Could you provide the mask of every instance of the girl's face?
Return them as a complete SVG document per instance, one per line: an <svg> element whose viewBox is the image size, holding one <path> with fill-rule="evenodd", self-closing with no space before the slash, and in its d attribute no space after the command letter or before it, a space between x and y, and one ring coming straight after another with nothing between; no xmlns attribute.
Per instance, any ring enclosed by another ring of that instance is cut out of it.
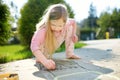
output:
<svg viewBox="0 0 120 80"><path fill-rule="evenodd" d="M50 20L51 28L53 31L61 31L65 25L65 23L61 17L60 19L56 20Z"/></svg>

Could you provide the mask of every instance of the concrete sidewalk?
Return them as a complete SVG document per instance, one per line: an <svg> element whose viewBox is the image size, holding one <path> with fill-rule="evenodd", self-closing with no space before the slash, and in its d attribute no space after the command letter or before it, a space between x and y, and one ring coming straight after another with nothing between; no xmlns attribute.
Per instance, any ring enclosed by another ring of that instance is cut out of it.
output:
<svg viewBox="0 0 120 80"><path fill-rule="evenodd" d="M112 39L108 40L99 40L85 41L83 42L88 44L89 45L85 47L80 49L75 49L75 54L79 55L82 59L78 60L74 60L66 59L65 56L65 52L58 53L54 54L54 56L53 57L56 63L56 70L50 71L46 70L44 67L40 67L40 64L35 64L35 60L34 58L30 59L21 60L8 63L4 64L0 64L0 73L4 73L8 72L13 73L18 73L19 77L20 80L120 80L120 49L120 39Z"/></svg>

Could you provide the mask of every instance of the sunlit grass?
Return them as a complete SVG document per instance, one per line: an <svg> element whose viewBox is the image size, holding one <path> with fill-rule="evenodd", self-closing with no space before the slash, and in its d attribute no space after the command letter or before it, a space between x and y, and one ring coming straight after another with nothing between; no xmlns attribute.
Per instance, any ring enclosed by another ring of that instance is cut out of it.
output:
<svg viewBox="0 0 120 80"><path fill-rule="evenodd" d="M81 48L87 45L88 44L86 44L82 42L79 42L75 43L75 47L74 45L75 49L77 48Z"/></svg>
<svg viewBox="0 0 120 80"><path fill-rule="evenodd" d="M26 49L21 45L7 45L5 46L0 46L0 63L4 63L12 61L24 59L33 57L33 56L31 51ZM77 42L76 44L75 42L75 48L80 48L86 45L87 44L85 44L81 42ZM58 48L56 52L60 52L65 51L65 45L61 46L63 47Z"/></svg>
<svg viewBox="0 0 120 80"><path fill-rule="evenodd" d="M23 46L19 45L8 45L4 46L0 46L0 63L11 62L9 61L19 60L32 57L33 56L30 50L25 50Z"/></svg>
<svg viewBox="0 0 120 80"><path fill-rule="evenodd" d="M85 45L86 47L86 44L82 42L78 42L76 43L75 43L74 47L75 49L84 47ZM61 47L56 50L56 52L57 52L65 51L65 45L62 45Z"/></svg>

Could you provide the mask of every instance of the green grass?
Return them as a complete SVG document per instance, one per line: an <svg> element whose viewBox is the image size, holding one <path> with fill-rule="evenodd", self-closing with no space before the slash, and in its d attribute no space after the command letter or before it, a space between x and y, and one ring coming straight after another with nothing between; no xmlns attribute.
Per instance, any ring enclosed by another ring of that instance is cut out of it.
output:
<svg viewBox="0 0 120 80"><path fill-rule="evenodd" d="M29 58L33 56L31 52L32 51L26 50L25 50L23 46L19 45L8 45L4 46L0 46L0 63L4 63L16 60L19 60Z"/></svg>
<svg viewBox="0 0 120 80"><path fill-rule="evenodd" d="M86 44L81 42L77 42L77 44L76 42L74 47L75 49L84 47L85 45L86 47ZM56 50L56 52L60 52L65 51L65 45L62 45L61 47Z"/></svg>
<svg viewBox="0 0 120 80"><path fill-rule="evenodd" d="M18 60L29 58L33 57L32 52L29 50L23 49L25 48L21 45L7 45L5 46L0 46L0 63L4 63L13 61ZM77 42L79 43L75 43L75 48L80 48L86 45L87 44L85 44L81 42ZM56 52L60 52L65 51L65 45L63 45L59 48L58 49Z"/></svg>
<svg viewBox="0 0 120 80"><path fill-rule="evenodd" d="M77 48L81 48L87 45L87 44L81 42L77 42L76 44L75 42L75 50Z"/></svg>

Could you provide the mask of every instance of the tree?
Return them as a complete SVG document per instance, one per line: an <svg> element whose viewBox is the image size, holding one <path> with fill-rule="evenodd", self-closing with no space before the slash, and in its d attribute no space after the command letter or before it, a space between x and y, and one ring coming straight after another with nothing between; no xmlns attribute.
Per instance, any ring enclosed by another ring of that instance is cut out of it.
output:
<svg viewBox="0 0 120 80"><path fill-rule="evenodd" d="M111 14L107 12L105 12L101 13L101 14L97 22L97 23L100 27L101 30L98 36L96 37L101 39L105 38L105 34L106 30L110 27L111 21L110 22L111 16Z"/></svg>
<svg viewBox="0 0 120 80"><path fill-rule="evenodd" d="M98 25L100 26L101 30L100 34L97 36L100 38L104 38L105 36L105 32L108 31L110 32L110 37L115 37L119 36L120 38L120 9L115 8L112 12L111 14L107 12L103 12L100 16L99 20L97 22ZM113 31L114 31L114 32L113 33ZM115 34L114 35L114 33L115 33Z"/></svg>
<svg viewBox="0 0 120 80"><path fill-rule="evenodd" d="M11 28L11 26L9 22L10 22L10 13L9 9L6 4L3 4L2 0L0 0L0 45L5 45L7 43L10 36Z"/></svg>
<svg viewBox="0 0 120 80"><path fill-rule="evenodd" d="M82 26L82 27L87 28L94 28L98 27L97 23L97 19L98 19L96 15L96 9L93 5L92 2L90 5L89 14L88 18L85 19L81 22Z"/></svg>
<svg viewBox="0 0 120 80"><path fill-rule="evenodd" d="M82 36L81 34L81 39L86 40L87 39L91 39L91 40L96 38L95 33L96 35L96 30L98 27L97 23L97 19L98 19L96 15L96 9L91 2L89 10L89 14L88 18L84 19L81 23L82 24L81 27L82 27L81 32Z"/></svg>
<svg viewBox="0 0 120 80"><path fill-rule="evenodd" d="M62 0L28 0L28 1L21 10L21 19L20 17L19 21L18 25L19 23L19 28L18 28L20 36L20 41L21 39L22 44L26 46L26 48L29 48L32 36L35 30L35 26L37 22L38 23L43 14L44 11L49 5L57 3L63 3L69 7L69 12L72 14L69 14L73 16L72 17L74 16L72 15L73 13L69 6L70 5L68 5Z"/></svg>
<svg viewBox="0 0 120 80"><path fill-rule="evenodd" d="M90 28L94 28L97 27L97 21L96 23L97 20L96 9L91 2L90 7L88 19L88 25Z"/></svg>
<svg viewBox="0 0 120 80"><path fill-rule="evenodd" d="M120 36L120 9L115 8L112 13L111 16L111 23L110 24L112 25L110 25L113 29L114 27L115 33L115 37Z"/></svg>

